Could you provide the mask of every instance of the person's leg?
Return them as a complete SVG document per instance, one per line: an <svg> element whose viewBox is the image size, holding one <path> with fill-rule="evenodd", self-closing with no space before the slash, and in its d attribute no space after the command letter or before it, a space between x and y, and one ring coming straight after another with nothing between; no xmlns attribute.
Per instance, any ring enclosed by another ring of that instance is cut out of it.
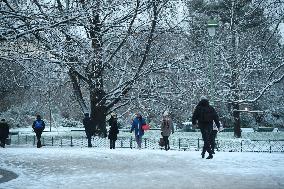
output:
<svg viewBox="0 0 284 189"><path fill-rule="evenodd" d="M135 135L135 139L137 144L138 149L139 147L139 136L137 135Z"/></svg>
<svg viewBox="0 0 284 189"><path fill-rule="evenodd" d="M113 149L115 149L115 144L116 140L113 140Z"/></svg>
<svg viewBox="0 0 284 189"><path fill-rule="evenodd" d="M170 148L169 143L169 137L168 135L167 140L168 147L167 150L171 149Z"/></svg>
<svg viewBox="0 0 284 189"><path fill-rule="evenodd" d="M136 136L137 140L135 141L137 141L138 149L141 149L142 138L143 137L138 135Z"/></svg>
<svg viewBox="0 0 284 189"><path fill-rule="evenodd" d="M217 131L215 130L213 130L210 136L210 143L212 151L212 154L215 154L215 152L214 152L216 144L215 141L217 133Z"/></svg>
<svg viewBox="0 0 284 189"><path fill-rule="evenodd" d="M201 128L202 140L203 138L204 144L202 148L202 152L201 155L203 159L205 157L206 147L205 149L205 144L206 136L205 129Z"/></svg>
<svg viewBox="0 0 284 189"><path fill-rule="evenodd" d="M110 149L114 148L113 147L112 145L113 145L112 139L110 139Z"/></svg>
<svg viewBox="0 0 284 189"><path fill-rule="evenodd" d="M88 134L87 138L88 142L88 147L92 147L92 142L91 144L92 136L93 135Z"/></svg>
<svg viewBox="0 0 284 189"><path fill-rule="evenodd" d="M42 147L41 142L41 137L42 131L36 131L37 143L37 148L38 148Z"/></svg>
<svg viewBox="0 0 284 189"><path fill-rule="evenodd" d="M1 144L0 145L1 147L5 148L5 138L1 137L0 140Z"/></svg>
<svg viewBox="0 0 284 189"><path fill-rule="evenodd" d="M205 131L204 142L204 146L205 150L209 153L209 156L205 159L212 159L213 157L211 148L210 144L210 140L211 130L209 129L205 129L204 133Z"/></svg>
<svg viewBox="0 0 284 189"><path fill-rule="evenodd" d="M163 137L164 142L165 146L164 144L164 149L167 150L168 144L167 143L167 139L166 138L168 137L164 136Z"/></svg>

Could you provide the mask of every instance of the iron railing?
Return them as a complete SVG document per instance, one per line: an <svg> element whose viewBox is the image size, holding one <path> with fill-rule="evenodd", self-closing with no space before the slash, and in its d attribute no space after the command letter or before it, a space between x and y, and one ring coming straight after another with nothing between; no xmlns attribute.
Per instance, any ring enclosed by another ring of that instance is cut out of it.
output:
<svg viewBox="0 0 284 189"><path fill-rule="evenodd" d="M216 151L233 152L270 152L268 153L277 152L284 152L284 140L259 140L237 139L216 139ZM43 136L41 140L43 146L59 146L63 147L68 146L78 146L83 147L87 146L87 141L86 137L82 136ZM198 151L202 149L203 144L203 140L199 138L195 139L185 138L175 138L170 139L170 145L171 149L176 150L183 150ZM23 145L36 145L36 137L29 135L11 135L10 138L12 146ZM137 148L135 138L126 136L117 138L116 145L117 148ZM149 149L162 149L163 147L159 146L159 137L152 138L148 138L144 137L142 143L142 148ZM106 138L92 137L92 143L94 147L105 148L109 148L109 140Z"/></svg>

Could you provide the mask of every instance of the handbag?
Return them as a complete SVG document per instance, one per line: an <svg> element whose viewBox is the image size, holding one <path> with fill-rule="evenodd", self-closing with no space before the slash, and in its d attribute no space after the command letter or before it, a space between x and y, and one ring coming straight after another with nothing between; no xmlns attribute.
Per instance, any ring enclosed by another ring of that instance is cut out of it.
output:
<svg viewBox="0 0 284 189"><path fill-rule="evenodd" d="M163 138L160 138L159 142L159 146L164 147L165 146L165 142Z"/></svg>
<svg viewBox="0 0 284 189"><path fill-rule="evenodd" d="M143 131L148 130L150 129L150 126L146 124L142 125L142 130L145 130Z"/></svg>

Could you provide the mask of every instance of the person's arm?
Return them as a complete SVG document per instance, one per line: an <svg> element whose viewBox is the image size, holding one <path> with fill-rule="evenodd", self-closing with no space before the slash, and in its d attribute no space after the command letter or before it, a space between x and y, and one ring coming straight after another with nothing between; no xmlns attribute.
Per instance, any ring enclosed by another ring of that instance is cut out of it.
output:
<svg viewBox="0 0 284 189"><path fill-rule="evenodd" d="M9 136L9 126L6 122L6 138L10 137Z"/></svg>
<svg viewBox="0 0 284 189"><path fill-rule="evenodd" d="M45 123L42 119L43 131L45 128Z"/></svg>
<svg viewBox="0 0 284 189"><path fill-rule="evenodd" d="M196 122L198 118L198 106L197 106L194 111L192 117L192 124L195 125L196 125Z"/></svg>
<svg viewBox="0 0 284 189"><path fill-rule="evenodd" d="M135 126L135 120L133 120L130 132L132 132L134 130Z"/></svg>
<svg viewBox="0 0 284 189"><path fill-rule="evenodd" d="M35 120L32 125L33 130L35 127Z"/></svg>

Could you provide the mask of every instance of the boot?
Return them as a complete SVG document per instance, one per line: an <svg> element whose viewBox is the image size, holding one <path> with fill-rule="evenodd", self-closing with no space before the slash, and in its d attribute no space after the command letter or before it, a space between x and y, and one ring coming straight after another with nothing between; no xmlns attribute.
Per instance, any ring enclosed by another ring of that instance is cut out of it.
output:
<svg viewBox="0 0 284 189"><path fill-rule="evenodd" d="M208 154L210 155L205 159L213 159L213 155L212 154Z"/></svg>
<svg viewBox="0 0 284 189"><path fill-rule="evenodd" d="M42 147L41 142L42 141L38 141L37 144L37 148L41 148Z"/></svg>
<svg viewBox="0 0 284 189"><path fill-rule="evenodd" d="M202 152L201 155L203 159L205 156L205 152Z"/></svg>

